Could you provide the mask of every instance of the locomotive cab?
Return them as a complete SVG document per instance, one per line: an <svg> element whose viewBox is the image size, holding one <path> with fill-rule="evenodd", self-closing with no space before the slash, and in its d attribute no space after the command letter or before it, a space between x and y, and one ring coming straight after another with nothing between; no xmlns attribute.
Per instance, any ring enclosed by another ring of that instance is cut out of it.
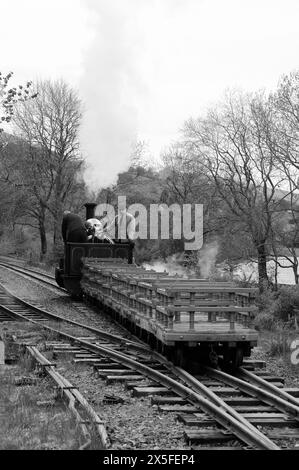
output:
<svg viewBox="0 0 299 470"><path fill-rule="evenodd" d="M73 297L80 297L82 294L80 283L82 276L81 270L82 268L82 258L120 258L124 259L130 264L132 264L134 243L130 240L124 241L115 241L114 244L104 242L98 243L87 243L65 242L64 247L64 258L60 258L59 266L55 270L55 279L58 285L59 286L66 289ZM93 218L96 204L90 203L85 204L86 210L86 219Z"/></svg>

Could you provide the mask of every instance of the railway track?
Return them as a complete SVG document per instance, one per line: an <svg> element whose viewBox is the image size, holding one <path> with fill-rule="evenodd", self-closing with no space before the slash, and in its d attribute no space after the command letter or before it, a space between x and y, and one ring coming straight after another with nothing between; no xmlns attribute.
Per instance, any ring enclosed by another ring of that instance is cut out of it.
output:
<svg viewBox="0 0 299 470"><path fill-rule="evenodd" d="M224 449L227 443L234 443L239 448L275 449L286 446L294 448L299 437L298 421L299 411L299 402L290 390L285 390L274 385L261 376L243 369L238 370L238 378L213 369L206 368L200 376L193 377L185 371L174 366L163 357L137 342L130 342L120 337L103 332L91 327L87 327L88 332L93 332L94 336L75 336L69 332L59 330L47 325L47 321L67 322L71 327L86 328L86 325L64 319L29 304L2 290L0 294L0 304L7 315L18 319L30 321L58 334L66 343L57 342L51 345L54 354L73 353L75 362L93 365L99 376L109 381L121 381L137 395L151 395L153 404L157 405L162 412L169 411L178 413L178 417L186 426L185 433L187 441L195 448L205 448L208 443L210 448ZM256 426L262 427L262 433ZM299 391L293 390L294 395Z"/></svg>
<svg viewBox="0 0 299 470"><path fill-rule="evenodd" d="M0 266L1 266L13 272L19 273L21 275L28 278L39 282L45 285L49 288L49 287L53 288L55 292L65 295L66 294L66 290L58 286L57 285L54 277L49 274L34 270L29 268L25 268L11 263L7 263L7 261L2 261L0 257Z"/></svg>
<svg viewBox="0 0 299 470"><path fill-rule="evenodd" d="M70 299L69 295L66 290L58 286L57 285L55 279L50 275L46 273L42 273L34 270L9 263L1 261L0 257L0 266L4 267L4 268L16 273L21 276L32 280L45 286L60 296ZM77 310L80 315L84 317L87 314L95 311L90 307L86 306L86 304L81 300L76 300L72 299L72 306ZM143 345L142 341L127 331L123 326L118 324L118 329L122 330L129 338L133 338L135 342ZM0 312L0 322L5 320L9 321L9 316L4 312ZM36 308L41 308L38 304ZM56 315L57 319L60 316ZM117 337L118 341L121 338ZM108 321L111 321L110 317ZM33 306L32 303L29 305ZM54 320L56 319L54 315Z"/></svg>

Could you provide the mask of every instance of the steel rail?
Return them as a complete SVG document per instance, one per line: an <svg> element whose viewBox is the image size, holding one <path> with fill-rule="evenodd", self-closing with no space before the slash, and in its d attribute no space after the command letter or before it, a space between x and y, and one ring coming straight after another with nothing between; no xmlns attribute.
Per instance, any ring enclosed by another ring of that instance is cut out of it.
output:
<svg viewBox="0 0 299 470"><path fill-rule="evenodd" d="M21 274L29 277L30 278L37 280L45 284L54 288L62 293L67 294L67 292L65 289L58 286L57 285L54 278L49 275L45 273L41 273L36 271L30 270L26 268L23 268L5 263L4 263L0 261L0 266L1 266L7 269ZM44 279L43 278L38 276L43 276L47 278L48 278L48 280ZM54 282L50 282L51 279Z"/></svg>
<svg viewBox="0 0 299 470"><path fill-rule="evenodd" d="M97 328L77 322L73 320L66 319L56 314L51 313L28 302L11 293L8 289L0 284L3 290L7 292L8 296L9 296L36 312L41 313L45 316L55 321L62 321L74 326L77 327L83 328L96 334L104 339L107 339L111 341L125 345L126 344L133 348L139 349L143 351L150 351L150 347L141 343L138 343L114 334L106 332ZM1 308L17 317L18 313L13 311L5 305L1 305L0 301Z"/></svg>
<svg viewBox="0 0 299 470"><path fill-rule="evenodd" d="M4 260L3 262L1 259L1 255L0 258L0 265L4 265L5 266L27 271L34 274L39 274L51 280L55 280L54 276L45 272L41 271L37 271L33 269L23 266L15 265L17 264L12 264L9 262Z"/></svg>
<svg viewBox="0 0 299 470"><path fill-rule="evenodd" d="M262 386L265 390L271 393L275 393L275 395L279 396L283 399L293 404L298 407L299 407L299 400L297 399L293 396L276 386L264 379L264 378L260 377L253 373L241 367L242 368L239 368L237 372L238 376L244 379L246 379L258 386Z"/></svg>
<svg viewBox="0 0 299 470"><path fill-rule="evenodd" d="M52 283L40 278L33 275L27 273L27 268L16 269L14 266L10 265L11 266L4 266L6 268L19 273L20 274L36 280L42 282L47 285L53 287L64 294L66 293L66 290ZM128 339L125 341L134 345L138 350L138 347L143 350L144 349L150 349L148 345L146 345L137 338L136 337L136 342ZM101 331L101 336L106 334L110 336L106 338L113 341L113 336L115 337L115 341L119 341L124 340L116 335L110 334L100 330L95 329L93 330L89 330L94 332ZM87 329L92 328L78 323L77 325L76 322L73 322L74 325L77 326L81 326ZM118 323L118 327L122 329L127 333L128 333L127 329ZM60 318L64 321L71 322L73 321L62 318ZM25 301L19 298L20 302L26 303ZM75 308L79 309L81 307L76 305L75 304ZM36 308L36 307L28 303L32 308ZM3 262L0 262L0 266L3 266ZM36 271L29 270L33 273ZM47 314L52 316L55 314ZM55 316L59 319L58 315ZM135 337L131 334L130 336ZM13 293L9 295L14 295ZM51 276L46 275L49 277ZM50 278L53 279L55 278Z"/></svg>
<svg viewBox="0 0 299 470"><path fill-rule="evenodd" d="M289 402L279 396L275 396L274 394L269 392L268 390L264 390L257 386L240 379L232 376L224 372L204 366L204 370L211 376L229 385L233 386L250 395L255 397L268 404L275 407L281 411L286 412L293 416L295 420L299 421L299 406Z"/></svg>
<svg viewBox="0 0 299 470"><path fill-rule="evenodd" d="M188 386L192 388L197 392L203 394L206 398L210 400L217 406L225 410L229 414L255 432L260 435L261 439L265 438L265 435L262 433L244 417L230 406L214 392L212 391L206 386L200 382L193 376L186 371L178 367L174 366L170 366L169 369L172 372L180 379L185 382ZM266 440L270 441L267 437Z"/></svg>

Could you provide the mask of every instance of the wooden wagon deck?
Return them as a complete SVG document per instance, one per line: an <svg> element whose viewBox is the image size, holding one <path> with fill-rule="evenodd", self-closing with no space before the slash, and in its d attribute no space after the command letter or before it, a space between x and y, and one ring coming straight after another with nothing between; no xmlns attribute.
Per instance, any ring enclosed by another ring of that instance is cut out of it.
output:
<svg viewBox="0 0 299 470"><path fill-rule="evenodd" d="M256 290L237 287L232 282L213 282L201 279L184 279L150 271L134 266L117 265L113 263L86 260L83 272L82 287L86 294L114 310L122 322L133 324L139 329L153 335L165 345L171 346L181 342L193 346L203 342L214 343L229 342L248 343L252 346L256 344L257 338L257 332L249 327L255 309L253 302Z"/></svg>
<svg viewBox="0 0 299 470"><path fill-rule="evenodd" d="M225 341L236 342L250 341L255 342L257 338L257 333L253 330L245 327L241 324L235 323L234 330L230 330L230 322L225 319L219 319L214 322L210 322L207 315L195 316L194 325L193 329L189 329L189 319L188 315L182 315L180 323L174 323L173 329L164 328L160 326L157 329L157 336L166 344L170 345L174 342L186 342L190 343L207 342L221 342Z"/></svg>

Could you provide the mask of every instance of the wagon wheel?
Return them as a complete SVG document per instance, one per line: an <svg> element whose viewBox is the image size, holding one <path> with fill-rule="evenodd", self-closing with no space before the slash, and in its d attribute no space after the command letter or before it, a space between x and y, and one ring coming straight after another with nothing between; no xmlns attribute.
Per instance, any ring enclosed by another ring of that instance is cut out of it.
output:
<svg viewBox="0 0 299 470"><path fill-rule="evenodd" d="M239 347L238 347L234 349L232 353L232 365L233 369L240 368L243 362L243 349Z"/></svg>
<svg viewBox="0 0 299 470"><path fill-rule="evenodd" d="M174 358L175 365L182 368L185 368L187 362L186 353L185 349L181 346L177 346L175 351Z"/></svg>

